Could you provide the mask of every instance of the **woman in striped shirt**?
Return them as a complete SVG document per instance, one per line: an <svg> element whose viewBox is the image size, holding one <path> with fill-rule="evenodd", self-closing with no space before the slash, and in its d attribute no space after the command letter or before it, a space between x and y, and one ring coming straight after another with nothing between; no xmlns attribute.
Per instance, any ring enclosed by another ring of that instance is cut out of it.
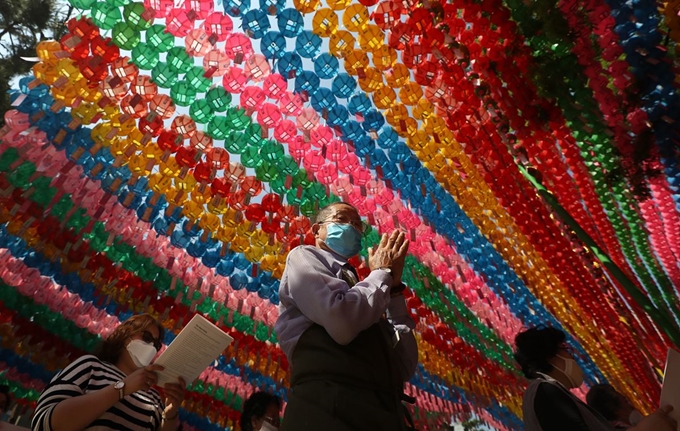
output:
<svg viewBox="0 0 680 431"><path fill-rule="evenodd" d="M118 327L102 344L96 356L86 355L76 360L55 376L40 396L32 425L33 431L132 430L174 431L178 425L178 410L184 398L185 385L183 381L165 385L163 398L153 386L157 383L156 371L162 370L161 366L149 365L162 345L163 327L150 315L145 314L132 317Z"/></svg>

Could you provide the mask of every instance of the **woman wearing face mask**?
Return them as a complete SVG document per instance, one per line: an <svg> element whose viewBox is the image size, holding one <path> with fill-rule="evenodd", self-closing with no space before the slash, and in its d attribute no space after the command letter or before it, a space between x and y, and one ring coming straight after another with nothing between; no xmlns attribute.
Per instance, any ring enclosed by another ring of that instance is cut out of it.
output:
<svg viewBox="0 0 680 431"><path fill-rule="evenodd" d="M281 399L274 395L264 392L255 392L246 400L243 406L243 412L240 419L241 431L276 431L279 429L280 421Z"/></svg>
<svg viewBox="0 0 680 431"><path fill-rule="evenodd" d="M639 423L644 417L639 411L635 409L625 397L614 389L611 385L605 384L600 384L592 387L586 396L586 400L588 405L597 411L611 423L617 431L624 431Z"/></svg>
<svg viewBox="0 0 680 431"><path fill-rule="evenodd" d="M531 380L523 399L523 408L525 431L615 431L615 427L599 413L581 401L568 390L582 386L584 373L574 359L571 349L566 345L566 338L564 332L547 326L546 328L532 328L518 334L515 340L516 347L515 358L520 365L525 376ZM672 408L666 407L645 418L628 431L675 431L676 423L666 415Z"/></svg>
<svg viewBox="0 0 680 431"><path fill-rule="evenodd" d="M88 355L79 358L55 376L40 396L32 424L33 431L129 430L137 431L146 430L175 431L178 425L178 410L184 398L185 385L183 381L165 385L163 398L153 386L157 383L156 371L162 370L162 366L150 365L162 345L163 328L152 316L144 314L132 317L117 327L101 345L96 356Z"/></svg>

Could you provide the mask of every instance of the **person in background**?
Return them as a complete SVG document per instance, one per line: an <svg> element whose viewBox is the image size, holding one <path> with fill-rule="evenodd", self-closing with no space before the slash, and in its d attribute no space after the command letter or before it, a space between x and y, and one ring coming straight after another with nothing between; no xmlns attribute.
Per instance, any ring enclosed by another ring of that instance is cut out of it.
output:
<svg viewBox="0 0 680 431"><path fill-rule="evenodd" d="M600 413L606 419L611 422L615 429L620 430L627 430L641 422L644 417L639 411L635 409L627 399L610 385L606 384L600 384L592 387L586 396L586 401L589 406Z"/></svg>
<svg viewBox="0 0 680 431"><path fill-rule="evenodd" d="M6 413L8 412L11 403L11 399L10 390L9 386L4 385L0 385L0 421L6 421L7 417Z"/></svg>
<svg viewBox="0 0 680 431"><path fill-rule="evenodd" d="M577 363L571 349L566 343L565 332L549 327L531 328L518 334L515 340L516 349L515 358L520 365L525 376L531 380L523 398L523 407L525 431L613 431L614 428L603 416L573 395L569 390L580 387L583 382L583 371ZM669 405L645 418L629 431L675 431L677 424L666 414L673 409Z"/></svg>
<svg viewBox="0 0 680 431"><path fill-rule="evenodd" d="M150 430L175 431L178 425L178 410L185 397L185 384L181 379L176 383L165 384L164 397L154 388L158 378L156 372L163 370L161 366L151 364L161 346L164 332L162 327L151 315L143 314L132 317L117 327L101 345L96 356L88 355L80 357L55 376L42 393L39 399L32 425L34 431L128 430L135 431Z"/></svg>
<svg viewBox="0 0 680 431"><path fill-rule="evenodd" d="M275 327L281 346L291 365L291 391L283 418L282 431L318 430L331 431L398 431L406 429L403 385L416 371L418 352L412 329L415 325L408 312L403 292L405 288L401 279L409 243L402 232L395 231L390 235L383 235L378 246L369 252L370 274L361 282L348 260L359 253L365 227L357 210L347 203L334 203L320 210L311 229L316 241L315 246L300 245L289 253L280 288L280 315Z"/></svg>
<svg viewBox="0 0 680 431"><path fill-rule="evenodd" d="M274 395L264 392L255 392L246 400L243 406L243 411L240 420L240 426L242 431L275 431L279 429L280 423L280 411L282 406L282 402L280 398Z"/></svg>

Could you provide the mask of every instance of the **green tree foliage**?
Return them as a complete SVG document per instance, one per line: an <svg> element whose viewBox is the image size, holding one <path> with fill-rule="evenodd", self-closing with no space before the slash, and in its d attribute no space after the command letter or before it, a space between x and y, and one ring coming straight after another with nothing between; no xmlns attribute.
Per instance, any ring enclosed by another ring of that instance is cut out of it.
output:
<svg viewBox="0 0 680 431"><path fill-rule="evenodd" d="M483 422L479 419L472 419L474 420L469 420L463 423L463 429L466 431L478 431L482 430L482 428Z"/></svg>
<svg viewBox="0 0 680 431"><path fill-rule="evenodd" d="M10 108L9 97L7 93L10 87L10 81L15 77L29 74L33 63L20 58L23 57L36 57L35 48L38 42L49 39L59 39L66 32L64 23L70 18L73 9L59 0L1 0L0 6L0 125L4 124L3 114Z"/></svg>

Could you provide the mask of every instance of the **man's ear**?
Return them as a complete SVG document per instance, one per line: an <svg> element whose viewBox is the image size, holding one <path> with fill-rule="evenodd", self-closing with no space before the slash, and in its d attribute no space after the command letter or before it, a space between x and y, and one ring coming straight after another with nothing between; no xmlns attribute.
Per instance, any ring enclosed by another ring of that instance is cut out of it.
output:
<svg viewBox="0 0 680 431"><path fill-rule="evenodd" d="M311 230L312 234L316 237L318 234L319 230L321 226L319 223L316 223L312 225Z"/></svg>

